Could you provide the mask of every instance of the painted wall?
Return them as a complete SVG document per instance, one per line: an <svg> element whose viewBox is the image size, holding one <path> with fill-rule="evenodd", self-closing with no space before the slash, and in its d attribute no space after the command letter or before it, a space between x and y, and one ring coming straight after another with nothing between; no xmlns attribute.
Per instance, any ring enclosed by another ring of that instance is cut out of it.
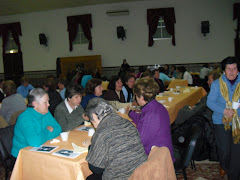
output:
<svg viewBox="0 0 240 180"><path fill-rule="evenodd" d="M235 23L232 19L233 9L233 1L225 0L200 0L162 0L152 1L148 0L135 2L89 6L49 11L0 17L0 24L7 23L20 22L23 34L20 38L23 53L24 71L53 70L56 66L56 57L78 56L93 55L102 55L102 67L120 66L125 57L130 65L168 64L214 62L218 62L227 56L234 55L234 49ZM176 18L175 30L176 34L176 46L171 45L171 40L164 40L156 41L152 47L148 47L148 28L146 18L147 8L163 8L165 7L174 7ZM88 45L75 45L72 52L69 51L69 47L66 16L87 14L92 13L92 18L93 26L92 30L93 44L93 51L87 49ZM107 16L105 11L112 10L121 10L123 9L129 9L131 15L127 16ZM126 30L127 39L123 41L117 38L116 26L123 26ZM210 21L210 33L204 37L201 33L201 21ZM48 38L48 47L40 45L38 37L39 33L45 33ZM3 73L3 61L1 55L0 60L0 73ZM0 48L0 54L2 54L2 48ZM0 40L1 45L3 40Z"/></svg>

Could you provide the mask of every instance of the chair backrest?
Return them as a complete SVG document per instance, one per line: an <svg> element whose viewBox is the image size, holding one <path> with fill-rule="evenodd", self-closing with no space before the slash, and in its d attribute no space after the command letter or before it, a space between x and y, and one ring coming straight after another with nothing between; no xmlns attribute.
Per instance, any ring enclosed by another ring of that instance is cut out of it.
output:
<svg viewBox="0 0 240 180"><path fill-rule="evenodd" d="M8 124L6 120L1 116L0 117L0 128L6 128L4 127L8 126Z"/></svg>
<svg viewBox="0 0 240 180"><path fill-rule="evenodd" d="M10 120L10 125L14 125L15 124L18 117L23 111L26 111L24 110L20 110L15 112L14 112L11 117Z"/></svg>
<svg viewBox="0 0 240 180"><path fill-rule="evenodd" d="M192 156L194 152L194 150L196 146L197 141L202 132L202 128L201 126L197 126L197 123L196 125L194 124L191 128L187 139L186 141L187 145L186 150L183 161L183 167L186 168L187 168L192 158Z"/></svg>
<svg viewBox="0 0 240 180"><path fill-rule="evenodd" d="M148 160L138 167L135 170L128 180L151 180L155 179L160 180L165 180L167 179L172 180L176 180L176 177L173 164L171 155L169 149L166 147L154 147L151 151L148 157Z"/></svg>
<svg viewBox="0 0 240 180"><path fill-rule="evenodd" d="M13 139L14 131L14 125L11 125L4 128L1 128L0 131L0 155L2 160L5 161L11 157L12 140Z"/></svg>

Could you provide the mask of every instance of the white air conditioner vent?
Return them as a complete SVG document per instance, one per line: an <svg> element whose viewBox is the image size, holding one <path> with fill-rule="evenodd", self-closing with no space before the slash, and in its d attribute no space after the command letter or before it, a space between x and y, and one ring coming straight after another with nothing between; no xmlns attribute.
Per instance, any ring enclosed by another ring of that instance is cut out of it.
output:
<svg viewBox="0 0 240 180"><path fill-rule="evenodd" d="M130 11L129 13L129 10L118 10L114 11L107 11L106 14L110 16L118 16L125 15L129 15Z"/></svg>

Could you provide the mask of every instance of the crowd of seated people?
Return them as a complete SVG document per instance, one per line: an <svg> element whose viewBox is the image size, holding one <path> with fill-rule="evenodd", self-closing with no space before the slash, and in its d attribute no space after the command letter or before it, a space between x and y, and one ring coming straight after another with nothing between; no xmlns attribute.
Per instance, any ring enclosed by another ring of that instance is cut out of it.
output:
<svg viewBox="0 0 240 180"><path fill-rule="evenodd" d="M125 136L130 132L138 151L143 155L138 157L133 167L127 159L126 162L131 168L126 172L119 171L119 175L123 177L128 177L133 173L134 169L140 165L145 161L151 150L152 146L156 146L160 147L164 146L168 148L171 154L173 163L175 160L173 154L173 149L171 137L171 128L169 116L166 108L155 100L155 95L166 90L165 81L171 81L173 77L187 80L189 85L192 85L191 75L184 66L165 65L165 66L149 71L144 65L138 74L134 74L127 62L123 61L121 72L117 75L111 77L108 85L107 90L103 91L101 75L97 69L94 74L83 69L76 71L76 75L71 78L71 80L64 78L59 78L57 81L54 77L47 78L41 88L35 88L28 84L28 78L22 78L22 84L18 89L18 94L14 93L7 95L6 99L14 95L19 95L24 103L24 107L19 109L27 109L19 116L16 124L12 152L13 157L17 157L19 150L27 146L38 146L57 136L63 131L70 131L83 124L85 120L90 120L95 128L101 130L102 126L109 125L107 129L122 128L119 124L121 121L123 130L126 132L116 146L126 143ZM111 175L117 176L107 168L112 168L118 170L120 166L117 160L107 158L112 154L103 154L109 152L109 147L100 147L104 149L99 149L99 142L103 141L97 135L101 136L110 131L106 131L100 132L96 131L96 136L93 136L87 160L90 168L94 174L89 178L101 176L103 177ZM125 125L130 125L132 124L113 113L121 108L125 108L126 112L136 125L136 129L134 126L126 129ZM37 132L33 132L32 128L41 118L44 122L44 126L40 127L37 125ZM142 109L140 114L131 107L138 106ZM122 149L111 149L113 154L120 152ZM96 163L96 159L104 160L104 164ZM28 108L26 108L24 97L28 99ZM98 157L96 152L102 150L102 155ZM106 163L116 163L113 167L106 165ZM116 136L112 135L111 141L115 141ZM29 130L23 133L23 128L28 128ZM8 83L6 80L2 87ZM2 103L2 109L4 110L4 103ZM55 89L58 85L59 92ZM4 94L8 94L3 89ZM32 117L33 122L29 122ZM111 117L109 121L109 113ZM29 123L25 125L25 121ZM38 131L38 136L35 135Z"/></svg>

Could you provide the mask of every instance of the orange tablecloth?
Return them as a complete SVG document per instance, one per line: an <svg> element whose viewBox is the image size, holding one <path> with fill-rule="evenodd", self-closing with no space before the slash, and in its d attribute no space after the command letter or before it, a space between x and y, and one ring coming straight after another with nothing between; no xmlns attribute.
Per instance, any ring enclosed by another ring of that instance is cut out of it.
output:
<svg viewBox="0 0 240 180"><path fill-rule="evenodd" d="M11 180L70 180L83 180L92 173L89 169L87 161L85 159L87 155L86 152L74 159L67 158L55 156L51 154L43 153L39 152L29 151L32 147L26 147L20 151L12 173ZM60 137L55 138L60 140L60 143L50 144L50 141L48 141L43 145L59 146L55 151L59 150L63 148L73 150L72 143L73 141L77 146L82 146L82 142L88 138L88 132L85 132L76 130L72 130L69 134L69 138L67 142L63 142Z"/></svg>
<svg viewBox="0 0 240 180"><path fill-rule="evenodd" d="M174 79L176 80L166 81L165 80L165 85L169 86L168 87L168 89L172 88L176 88L176 86L183 86L187 87L188 85L188 81L187 80L179 79Z"/></svg>
<svg viewBox="0 0 240 180"><path fill-rule="evenodd" d="M107 89L109 82L107 81L102 81L102 84L103 90L107 90L108 88Z"/></svg>

